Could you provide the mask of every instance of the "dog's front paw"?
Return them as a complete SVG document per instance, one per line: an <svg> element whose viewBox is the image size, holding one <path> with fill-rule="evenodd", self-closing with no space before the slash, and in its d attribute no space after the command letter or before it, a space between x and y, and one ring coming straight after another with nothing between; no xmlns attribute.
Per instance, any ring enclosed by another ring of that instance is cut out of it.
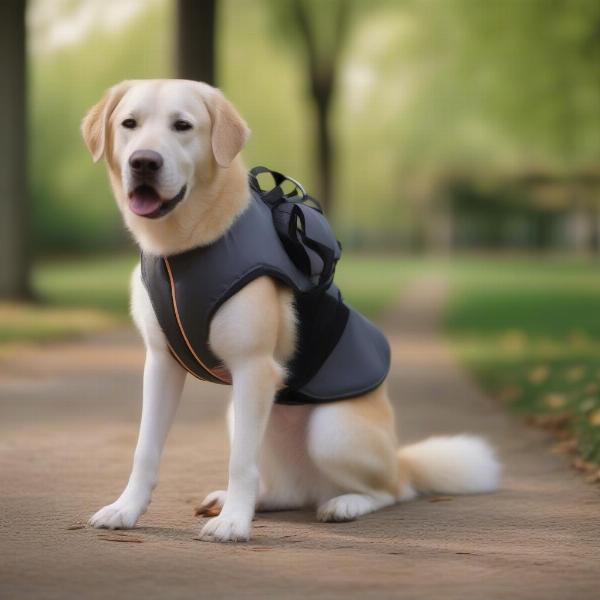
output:
<svg viewBox="0 0 600 600"><path fill-rule="evenodd" d="M118 529L126 529L133 528L139 518L146 510L146 506L142 504L118 500L113 503L102 508L91 517L88 524L95 528Z"/></svg>
<svg viewBox="0 0 600 600"><path fill-rule="evenodd" d="M206 522L199 535L198 539L205 541L218 542L243 542L250 540L251 522L251 518L242 518L238 516L226 516L222 514Z"/></svg>

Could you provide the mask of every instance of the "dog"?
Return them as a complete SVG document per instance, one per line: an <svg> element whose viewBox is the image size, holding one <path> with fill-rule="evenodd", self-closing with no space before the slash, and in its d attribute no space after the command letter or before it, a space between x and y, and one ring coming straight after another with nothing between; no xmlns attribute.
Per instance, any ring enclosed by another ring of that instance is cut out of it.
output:
<svg viewBox="0 0 600 600"><path fill-rule="evenodd" d="M490 492L499 486L500 465L492 448L482 438L465 435L433 438L399 449L395 434L394 417L385 382L362 396L318 405L290 406L273 403L276 392L284 384L285 370L296 350L297 330L293 291L268 276L259 277L241 289L220 307L210 322L209 345L232 375L232 400L227 414L231 445L228 488L210 493L202 503L201 512L213 516L198 533L201 540L224 542L249 540L255 511L286 510L315 507L318 521L348 521L423 493L456 494ZM239 155L251 132L238 112L219 90L204 83L185 80L130 80L111 87L82 120L82 135L95 163L104 157L114 195L125 224L144 253L166 257L217 241L229 229L249 203L248 175ZM131 276L131 313L147 349L143 380L143 411L131 475L120 497L94 514L88 523L95 528L132 528L148 508L157 480L161 453L181 395L186 372L171 353L142 281L139 264Z"/></svg>

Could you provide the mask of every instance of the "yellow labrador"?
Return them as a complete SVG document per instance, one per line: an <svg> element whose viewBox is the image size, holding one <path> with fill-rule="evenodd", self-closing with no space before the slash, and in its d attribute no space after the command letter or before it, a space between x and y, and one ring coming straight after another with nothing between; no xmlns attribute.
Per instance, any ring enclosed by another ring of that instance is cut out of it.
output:
<svg viewBox="0 0 600 600"><path fill-rule="evenodd" d="M217 541L249 540L254 510L274 510L316 506L319 521L345 521L413 497L419 492L462 493L491 491L498 486L500 468L490 447L480 438L469 436L438 437L398 450L391 408L384 384L362 397L314 406L292 407L273 403L274 395L282 383L285 366L294 353L296 329L292 292L267 276L254 280L221 306L210 323L209 345L232 374L233 388L229 417L231 452L227 490L210 493L203 505L220 514L206 523L200 533L201 539ZM246 123L219 90L202 83L182 80L125 81L111 88L83 119L82 134L95 162L104 156L116 200L126 225L143 251L157 255L169 255L210 243L222 236L249 202L248 176L239 155L250 134ZM89 522L95 527L132 528L150 503L165 439L177 407L186 373L170 353L141 279L138 265L131 278L132 314L146 345L141 426L130 479L119 499L95 513ZM152 185L139 186L140 176Z"/></svg>

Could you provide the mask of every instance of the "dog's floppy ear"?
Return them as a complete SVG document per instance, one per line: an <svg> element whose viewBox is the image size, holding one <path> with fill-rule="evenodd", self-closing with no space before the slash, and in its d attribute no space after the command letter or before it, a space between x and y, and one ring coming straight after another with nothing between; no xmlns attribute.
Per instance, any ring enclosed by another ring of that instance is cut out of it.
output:
<svg viewBox="0 0 600 600"><path fill-rule="evenodd" d="M110 116L130 86L130 81L123 81L109 89L104 95L101 100L90 109L83 119L81 126L81 130L83 138L93 158L95 163L104 155L106 143L106 133Z"/></svg>
<svg viewBox="0 0 600 600"><path fill-rule="evenodd" d="M219 90L213 88L209 96L205 101L212 120L211 143L214 156L217 163L220 167L228 167L245 145L250 135L250 130L245 122L238 112Z"/></svg>

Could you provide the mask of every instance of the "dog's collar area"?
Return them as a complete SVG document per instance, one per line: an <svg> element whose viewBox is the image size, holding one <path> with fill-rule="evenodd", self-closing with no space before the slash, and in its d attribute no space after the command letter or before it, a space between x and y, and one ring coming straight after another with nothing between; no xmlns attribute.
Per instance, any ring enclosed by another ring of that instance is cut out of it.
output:
<svg viewBox="0 0 600 600"><path fill-rule="evenodd" d="M184 198L187 190L187 184L184 184L178 193L178 194L169 200L163 201L158 209L148 214L141 215L143 218L156 219L163 217L170 213Z"/></svg>

